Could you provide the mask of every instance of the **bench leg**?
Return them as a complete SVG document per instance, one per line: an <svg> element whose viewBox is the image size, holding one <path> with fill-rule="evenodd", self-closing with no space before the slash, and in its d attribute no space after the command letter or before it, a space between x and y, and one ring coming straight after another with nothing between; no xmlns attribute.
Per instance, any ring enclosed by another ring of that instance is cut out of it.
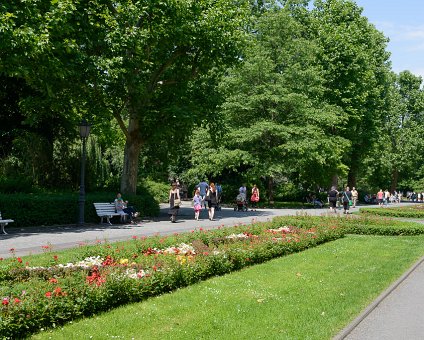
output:
<svg viewBox="0 0 424 340"><path fill-rule="evenodd" d="M1 231L2 233L7 235L7 232L5 230L5 225L8 225L4 223L1 223Z"/></svg>
<svg viewBox="0 0 424 340"><path fill-rule="evenodd" d="M110 221L110 216L108 216L107 218L107 222L109 225L113 225L112 224Z"/></svg>

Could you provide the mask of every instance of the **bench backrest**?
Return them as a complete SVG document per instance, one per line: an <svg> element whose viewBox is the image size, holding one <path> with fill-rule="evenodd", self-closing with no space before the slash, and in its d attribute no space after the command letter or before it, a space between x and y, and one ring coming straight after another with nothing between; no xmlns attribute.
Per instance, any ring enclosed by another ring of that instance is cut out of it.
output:
<svg viewBox="0 0 424 340"><path fill-rule="evenodd" d="M114 203L93 203L97 213L115 213L115 207Z"/></svg>
<svg viewBox="0 0 424 340"><path fill-rule="evenodd" d="M0 210L0 221L2 219L1 212Z"/></svg>

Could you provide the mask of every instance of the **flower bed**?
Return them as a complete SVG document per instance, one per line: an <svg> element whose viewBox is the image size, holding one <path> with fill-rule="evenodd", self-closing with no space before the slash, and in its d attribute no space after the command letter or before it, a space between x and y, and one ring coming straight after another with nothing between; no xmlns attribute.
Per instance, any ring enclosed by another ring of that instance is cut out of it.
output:
<svg viewBox="0 0 424 340"><path fill-rule="evenodd" d="M272 223L264 223L248 226L239 226L210 231L198 230L191 233L166 237L136 238L126 244L102 244L84 249L83 253L90 254L84 258L71 262L60 262L62 255L49 253L40 260L35 258L23 259L14 257L0 261L0 298L2 302L0 318L0 334L6 338L20 338L44 328L54 327L67 321L101 312L126 303L140 301L149 297L174 290L213 276L220 275L277 257L306 249L343 236L342 228L321 225L307 228L279 225Z"/></svg>

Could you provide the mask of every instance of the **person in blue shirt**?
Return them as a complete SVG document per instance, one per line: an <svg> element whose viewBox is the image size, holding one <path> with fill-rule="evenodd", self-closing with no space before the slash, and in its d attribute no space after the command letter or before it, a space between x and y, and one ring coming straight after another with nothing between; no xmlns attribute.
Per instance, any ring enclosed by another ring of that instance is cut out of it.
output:
<svg viewBox="0 0 424 340"><path fill-rule="evenodd" d="M205 209L207 209L207 204L205 200L206 194L209 188L209 186L205 179L204 181L201 182L195 187L198 188L200 193L200 197L202 198L202 201L204 204Z"/></svg>

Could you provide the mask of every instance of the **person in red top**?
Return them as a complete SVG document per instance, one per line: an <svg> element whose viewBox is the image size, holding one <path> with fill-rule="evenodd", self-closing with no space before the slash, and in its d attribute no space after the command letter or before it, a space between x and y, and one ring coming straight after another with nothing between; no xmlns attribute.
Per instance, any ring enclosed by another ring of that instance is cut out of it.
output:
<svg viewBox="0 0 424 340"><path fill-rule="evenodd" d="M384 193L381 188L377 194L377 198L379 206L382 207L383 205Z"/></svg>
<svg viewBox="0 0 424 340"><path fill-rule="evenodd" d="M252 207L251 211L256 211L257 205L257 204L259 201L259 190L256 185L255 183L252 189L251 201Z"/></svg>

